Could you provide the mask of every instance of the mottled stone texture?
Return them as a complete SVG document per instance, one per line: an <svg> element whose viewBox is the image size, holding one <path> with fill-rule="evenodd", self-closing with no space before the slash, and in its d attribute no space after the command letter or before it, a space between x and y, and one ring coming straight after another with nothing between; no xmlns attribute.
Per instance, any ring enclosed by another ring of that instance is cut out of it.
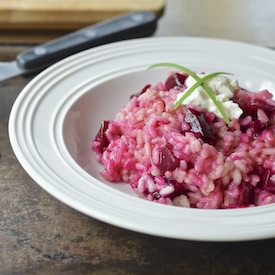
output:
<svg viewBox="0 0 275 275"><path fill-rule="evenodd" d="M17 78L0 84L0 151L1 155L0 164L0 275L39 274L51 275L66 274L93 274L97 275L114 274L122 275L139 274L166 275L170 274L213 275L227 274L232 275L240 274L259 275L275 274L275 266L274 255L275 239L255 242L231 243L216 243L183 241L154 237L132 232L103 223L79 213L58 201L49 195L36 184L24 171L16 159L9 144L7 128L8 115L13 102L19 92L31 78Z"/></svg>

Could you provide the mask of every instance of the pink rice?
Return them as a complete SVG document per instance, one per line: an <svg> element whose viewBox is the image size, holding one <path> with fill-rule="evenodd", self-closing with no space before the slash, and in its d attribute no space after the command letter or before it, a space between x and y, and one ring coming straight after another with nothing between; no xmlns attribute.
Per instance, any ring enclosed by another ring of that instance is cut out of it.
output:
<svg viewBox="0 0 275 275"><path fill-rule="evenodd" d="M92 145L93 150L97 153L98 161L104 165L104 169L101 174L107 181L129 183L134 191L142 198L160 203L184 207L216 209L247 207L275 203L275 103L272 99L272 95L267 91L251 93L243 89L236 91L236 100L245 112L240 119L233 121L229 128L223 120L208 112L194 106L183 106L174 111L173 106L177 94L186 88L184 84L186 76L178 73L173 75L175 81L174 85L169 85L169 77L164 83L160 83L154 86L146 85L138 95L134 95L126 106L117 114L113 120L104 122ZM201 114L210 126L214 137L210 141L192 131L186 117L189 109L196 114ZM250 105L246 106L246 95L251 99Z"/></svg>

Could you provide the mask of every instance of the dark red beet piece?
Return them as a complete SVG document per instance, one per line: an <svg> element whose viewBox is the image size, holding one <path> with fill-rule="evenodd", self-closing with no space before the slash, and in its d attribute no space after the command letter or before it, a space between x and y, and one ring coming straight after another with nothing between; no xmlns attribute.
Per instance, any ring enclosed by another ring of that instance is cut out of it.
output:
<svg viewBox="0 0 275 275"><path fill-rule="evenodd" d="M254 129L252 130L256 133L258 133L262 132L262 129L266 127L266 124L261 122L262 121L256 120L252 122L250 127Z"/></svg>
<svg viewBox="0 0 275 275"><path fill-rule="evenodd" d="M254 191L251 185L248 185L247 183L243 183L239 186L243 186L241 192L240 199L239 197L238 207L247 207L252 204L255 204L255 196Z"/></svg>
<svg viewBox="0 0 275 275"><path fill-rule="evenodd" d="M250 123L247 125L241 126L241 128L244 132L245 131L249 128L253 130L254 134L255 135L256 135L262 132L268 125L267 123L262 123L260 120L256 119L254 120Z"/></svg>
<svg viewBox="0 0 275 275"><path fill-rule="evenodd" d="M142 90L137 93L130 96L130 100L131 99L136 96L138 97L139 96L146 92L149 87L150 89L151 85L149 84L146 85L141 89Z"/></svg>
<svg viewBox="0 0 275 275"><path fill-rule="evenodd" d="M154 199L158 200L161 196L158 191L156 191L152 193L152 195L153 199Z"/></svg>
<svg viewBox="0 0 275 275"><path fill-rule="evenodd" d="M160 153L160 162L158 165L158 167L162 173L165 173L167 171L171 171L178 167L179 163L179 161L167 147L166 145L165 147L161 148Z"/></svg>
<svg viewBox="0 0 275 275"><path fill-rule="evenodd" d="M254 122L253 120L250 126L253 130L255 134L258 134L262 132L264 128L265 129L267 127L267 123L263 123L259 120L255 120Z"/></svg>
<svg viewBox="0 0 275 275"><path fill-rule="evenodd" d="M175 189L175 191L171 194L169 196L170 199L173 199L181 195L187 195L188 191L186 188L184 183L179 183L175 180L167 179L166 181L168 185L173 185L173 186Z"/></svg>
<svg viewBox="0 0 275 275"><path fill-rule="evenodd" d="M109 121L103 121L101 124L101 126L95 138L94 147L95 150L100 153L103 153L109 144L109 141L106 135L106 130L107 130L109 125Z"/></svg>
<svg viewBox="0 0 275 275"><path fill-rule="evenodd" d="M213 144L215 140L215 137L211 126L206 120L204 114L201 114L197 115L199 121L202 128L203 134L203 140L207 142L208 143Z"/></svg>
<svg viewBox="0 0 275 275"><path fill-rule="evenodd" d="M167 91L175 87L179 87L180 88L184 87L185 81L187 79L188 75L179 73L173 73L167 78L164 84L165 88Z"/></svg>
<svg viewBox="0 0 275 275"><path fill-rule="evenodd" d="M239 105L244 112L245 115L251 115L255 117L258 109L262 109L266 114L270 114L271 112L275 111L275 103L272 99L272 94L270 93L266 90L254 93L247 91L243 89L240 89L235 92L234 96L233 101Z"/></svg>
<svg viewBox="0 0 275 275"><path fill-rule="evenodd" d="M196 137L202 137L203 133L202 128L200 124L199 120L195 113L189 109L187 109L185 113L184 120L190 127L190 129L189 131L194 133Z"/></svg>
<svg viewBox="0 0 275 275"><path fill-rule="evenodd" d="M186 110L184 120L189 126L190 124L190 130L187 132L191 132L194 133L197 138L201 138L206 142L210 144L213 144L215 140L215 136L212 129L211 125L206 121L204 114L190 108ZM186 132L186 131L182 129L183 131L181 132Z"/></svg>
<svg viewBox="0 0 275 275"><path fill-rule="evenodd" d="M261 180L260 184L262 188L263 189L274 194L275 194L275 174L272 173L271 170L263 168L261 170L260 176Z"/></svg>

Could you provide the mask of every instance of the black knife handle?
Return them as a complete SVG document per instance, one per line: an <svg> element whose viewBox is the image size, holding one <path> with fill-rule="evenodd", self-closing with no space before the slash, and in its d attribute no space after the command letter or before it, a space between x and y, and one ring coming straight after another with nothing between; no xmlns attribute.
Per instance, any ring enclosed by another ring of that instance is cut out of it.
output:
<svg viewBox="0 0 275 275"><path fill-rule="evenodd" d="M40 68L44 68L68 56L86 49L111 42L134 38L149 36L156 30L157 24L157 20L155 14L150 12L134 12L123 16L113 18L113 19L96 24L71 33L60 38L38 46L28 51L18 54L17 59L18 65L25 70L30 71Z"/></svg>

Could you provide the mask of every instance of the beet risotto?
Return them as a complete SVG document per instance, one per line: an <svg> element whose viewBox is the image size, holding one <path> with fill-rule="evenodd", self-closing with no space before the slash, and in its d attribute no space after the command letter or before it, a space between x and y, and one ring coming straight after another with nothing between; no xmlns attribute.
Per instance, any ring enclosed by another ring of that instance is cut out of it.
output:
<svg viewBox="0 0 275 275"><path fill-rule="evenodd" d="M183 72L177 72L169 75L166 81L153 85L146 85L139 93L132 96L128 104L111 120L102 122L100 129L92 144L92 149L96 152L99 162L103 164L104 168L101 174L107 181L129 183L134 191L141 197L154 202L184 207L215 209L238 208L263 205L275 202L275 103L270 92L265 90L254 93L239 87L237 83L223 76L217 76L204 82L223 106L229 122L221 114L215 106L210 104L202 82L193 87L194 79L190 75ZM175 109L175 104L184 93L193 90L193 94ZM218 87L223 87L223 92Z"/></svg>

